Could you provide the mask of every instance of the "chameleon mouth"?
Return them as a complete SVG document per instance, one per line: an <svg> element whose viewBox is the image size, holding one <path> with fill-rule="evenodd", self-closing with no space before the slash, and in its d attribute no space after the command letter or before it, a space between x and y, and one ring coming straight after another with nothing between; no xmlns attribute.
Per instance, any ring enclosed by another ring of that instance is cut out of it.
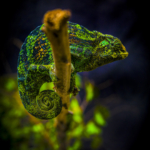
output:
<svg viewBox="0 0 150 150"><path fill-rule="evenodd" d="M128 57L129 53L127 52L126 52L122 54L123 59L124 58Z"/></svg>
<svg viewBox="0 0 150 150"><path fill-rule="evenodd" d="M127 57L129 53L128 52L124 52L123 55L127 55Z"/></svg>
<svg viewBox="0 0 150 150"><path fill-rule="evenodd" d="M120 54L125 58L128 57L129 54L126 50L125 46L122 44L122 49L123 53Z"/></svg>
<svg viewBox="0 0 150 150"><path fill-rule="evenodd" d="M121 53L121 54L122 59L126 59L124 58L128 57L129 53L127 52L123 52L125 53Z"/></svg>

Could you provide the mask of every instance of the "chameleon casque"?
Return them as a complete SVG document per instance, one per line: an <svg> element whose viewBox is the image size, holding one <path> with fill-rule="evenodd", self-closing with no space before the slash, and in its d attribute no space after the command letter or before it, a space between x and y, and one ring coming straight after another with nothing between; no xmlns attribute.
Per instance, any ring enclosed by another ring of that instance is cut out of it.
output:
<svg viewBox="0 0 150 150"><path fill-rule="evenodd" d="M52 70L54 69L54 62L53 58L51 45L46 36L44 32L40 29L45 25L43 24L32 31L27 37L21 48L18 59L17 71L18 87L20 96L23 104L27 111L34 116L41 119L50 119L56 117L60 113L63 106L61 99L57 93L53 89L45 90L40 92L40 87L46 82L53 82L53 83L57 82L57 78ZM111 35L103 34L97 31L90 31L84 27L78 24L74 23L68 21L68 30L71 58L72 65L71 68L71 75L70 88L69 92L76 96L79 91L75 84L75 74L78 72L90 71L96 69L96 68L114 61L123 59L127 57L128 53L123 45L119 39Z"/></svg>

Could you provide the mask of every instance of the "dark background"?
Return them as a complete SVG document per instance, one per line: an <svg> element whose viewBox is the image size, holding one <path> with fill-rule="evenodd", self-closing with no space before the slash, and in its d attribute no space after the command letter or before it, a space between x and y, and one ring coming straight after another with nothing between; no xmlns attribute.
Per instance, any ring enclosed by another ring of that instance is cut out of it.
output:
<svg viewBox="0 0 150 150"><path fill-rule="evenodd" d="M149 114L150 106L149 101L150 83L149 76L150 78L149 69L150 66L149 61L149 25L150 27L149 18L150 14L149 9L149 3L145 1L121 0L35 0L17 1L6 1L0 6L4 9L1 13L1 39L0 62L0 76L17 72L17 62L21 41L23 42L29 33L38 26L42 24L43 15L46 11L58 8L71 10L72 14L70 21L77 23L84 26L90 30L96 30L106 34L110 34L119 38L125 46L130 55L124 60L114 62L98 68L90 72L86 72L80 73L83 80L87 77L100 89L100 96L94 101L98 101L109 109L111 113L111 116L108 120L107 126L103 130L103 144L100 150L127 150L140 148L143 149L149 149L149 127L150 125L149 120L150 116ZM83 93L81 89L80 95L83 99ZM15 44L20 42L20 45Z"/></svg>

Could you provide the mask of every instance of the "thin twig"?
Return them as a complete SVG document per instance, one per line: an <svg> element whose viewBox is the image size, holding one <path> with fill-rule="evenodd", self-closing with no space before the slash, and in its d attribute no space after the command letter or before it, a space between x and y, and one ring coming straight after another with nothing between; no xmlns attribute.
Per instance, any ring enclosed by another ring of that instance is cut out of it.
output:
<svg viewBox="0 0 150 150"><path fill-rule="evenodd" d="M11 39L11 43L15 45L17 48L21 49L21 47L23 43L20 39L14 37L14 38Z"/></svg>
<svg viewBox="0 0 150 150"><path fill-rule="evenodd" d="M83 111L84 112L88 104L88 103L84 97L83 101L80 106Z"/></svg>
<svg viewBox="0 0 150 150"><path fill-rule="evenodd" d="M76 97L80 105L82 103L81 99L79 95L79 93Z"/></svg>
<svg viewBox="0 0 150 150"><path fill-rule="evenodd" d="M94 111L94 107L93 107L89 110L87 110L89 111L84 114L84 118L85 122L87 122L91 116L91 113L92 115Z"/></svg>
<svg viewBox="0 0 150 150"><path fill-rule="evenodd" d="M69 114L73 114L73 112L69 110L68 111Z"/></svg>

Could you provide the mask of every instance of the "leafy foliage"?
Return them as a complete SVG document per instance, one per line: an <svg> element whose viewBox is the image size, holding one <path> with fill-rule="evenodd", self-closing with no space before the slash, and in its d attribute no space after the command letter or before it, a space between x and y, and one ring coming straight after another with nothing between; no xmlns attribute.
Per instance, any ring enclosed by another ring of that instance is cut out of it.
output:
<svg viewBox="0 0 150 150"><path fill-rule="evenodd" d="M8 77L1 77L0 80L1 84L0 85L0 123L1 121L0 130L0 137L3 141L7 141L9 144L7 144L8 148L6 149L15 150L24 150L31 149L42 150L55 149L55 150L59 149L59 145L57 139L56 129L55 122L55 118L47 121L38 119L29 114L25 109L20 99L19 94L17 87L17 83L16 78ZM84 113L76 97L71 98L70 106L69 110L74 114L69 116L68 121L70 123L68 131L66 132L67 136L68 144L68 150L79 150L84 147L83 142L84 139L88 139L91 145L91 149L97 149L101 145L102 141L101 135L102 131L102 127L106 125L106 120L109 116L108 110L104 107L100 105L95 107L94 112L93 118L86 123L85 124L84 117ZM88 80L85 84L86 98L86 102L90 105L91 101L95 98L95 91L97 91L93 84L92 85ZM40 91L53 87L53 85L46 83L41 87ZM76 77L76 82L78 87L81 88L81 78L78 74Z"/></svg>

